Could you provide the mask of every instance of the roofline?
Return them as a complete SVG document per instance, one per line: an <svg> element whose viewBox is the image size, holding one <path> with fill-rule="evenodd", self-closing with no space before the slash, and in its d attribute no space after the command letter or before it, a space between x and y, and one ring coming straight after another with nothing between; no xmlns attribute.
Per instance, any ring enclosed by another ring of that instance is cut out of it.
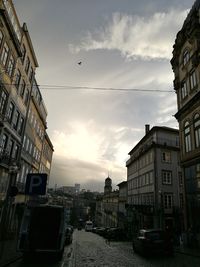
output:
<svg viewBox="0 0 200 267"><path fill-rule="evenodd" d="M136 150L137 147L147 139L150 135L159 130L163 130L164 131L178 133L179 135L179 130L177 129L164 126L155 126L151 128L146 134L136 145L128 154L129 155L131 155L134 150Z"/></svg>
<svg viewBox="0 0 200 267"><path fill-rule="evenodd" d="M127 184L127 181L123 181L118 184L116 185L119 186Z"/></svg>
<svg viewBox="0 0 200 267"><path fill-rule="evenodd" d="M35 54L33 46L29 33L26 23L24 23L22 28L25 35L27 39L30 49L31 52L33 57L34 61L36 67L39 67L38 60L37 62L36 54Z"/></svg>

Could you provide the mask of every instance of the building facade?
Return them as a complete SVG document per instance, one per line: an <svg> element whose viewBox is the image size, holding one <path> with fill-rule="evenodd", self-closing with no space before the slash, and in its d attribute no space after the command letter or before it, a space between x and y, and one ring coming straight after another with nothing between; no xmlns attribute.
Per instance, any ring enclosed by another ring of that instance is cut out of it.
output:
<svg viewBox="0 0 200 267"><path fill-rule="evenodd" d="M173 57L171 61L172 66L175 78L174 79L174 88L177 94L177 102L178 110L175 116L179 123L180 135L180 145L181 165L183 169L185 192L185 204L186 202L185 211L185 222L186 230L191 229L200 241L200 223L197 214L200 214L200 59L199 55L200 45L200 0L195 1L195 2L183 24L182 29L177 34L174 46L173 47Z"/></svg>
<svg viewBox="0 0 200 267"><path fill-rule="evenodd" d="M53 151L53 147L49 138L46 132L47 126L46 117L47 119L47 111L42 98L39 88L35 79L35 73L38 63L27 27L25 23L21 26L13 4L11 0L1 0L0 3L0 223L3 217L2 211L10 208L5 208L8 202L14 204L14 212L16 208L16 203L24 202L24 188L27 173L34 172L46 172L49 177ZM19 192L15 198L10 199L11 190L17 186ZM9 219L12 218L12 212L9 211ZM48 156L45 152L46 147L48 147Z"/></svg>
<svg viewBox="0 0 200 267"><path fill-rule="evenodd" d="M183 199L183 189L181 177L181 173L179 155L179 131L173 128L161 127L154 127L150 130L149 125L146 125L146 131L145 135L135 147L129 152L130 158L126 163L127 169L128 199L127 204L127 211L129 232L133 232L143 227L150 228L159 228L169 227L175 231L182 230L177 228L182 228L181 224Z"/></svg>
<svg viewBox="0 0 200 267"><path fill-rule="evenodd" d="M118 209L118 227L123 229L126 230L127 228L127 212L126 208L127 200L127 181L123 181L117 185L119 188L119 192Z"/></svg>

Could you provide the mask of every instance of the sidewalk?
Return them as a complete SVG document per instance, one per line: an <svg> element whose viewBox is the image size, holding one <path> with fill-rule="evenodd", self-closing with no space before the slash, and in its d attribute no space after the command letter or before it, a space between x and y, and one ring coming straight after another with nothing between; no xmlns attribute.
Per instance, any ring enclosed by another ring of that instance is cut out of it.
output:
<svg viewBox="0 0 200 267"><path fill-rule="evenodd" d="M181 245L174 248L175 253L179 253L187 255L194 257L199 257L200 259L200 248L191 248Z"/></svg>
<svg viewBox="0 0 200 267"><path fill-rule="evenodd" d="M7 264L12 262L16 260L22 256L22 254L21 253L16 251L16 240L7 240L5 241L0 241L0 266L2 267L7 266Z"/></svg>

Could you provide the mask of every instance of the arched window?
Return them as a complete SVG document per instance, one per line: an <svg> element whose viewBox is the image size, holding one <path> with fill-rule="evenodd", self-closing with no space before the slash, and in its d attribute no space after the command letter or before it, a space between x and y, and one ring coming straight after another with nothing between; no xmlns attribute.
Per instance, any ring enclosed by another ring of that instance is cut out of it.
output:
<svg viewBox="0 0 200 267"><path fill-rule="evenodd" d="M191 136L190 125L188 121L187 121L184 126L184 132L185 148L185 152L187 152L191 151Z"/></svg>
<svg viewBox="0 0 200 267"><path fill-rule="evenodd" d="M195 142L195 146L196 148L200 147L200 115L197 113L194 117L194 126Z"/></svg>

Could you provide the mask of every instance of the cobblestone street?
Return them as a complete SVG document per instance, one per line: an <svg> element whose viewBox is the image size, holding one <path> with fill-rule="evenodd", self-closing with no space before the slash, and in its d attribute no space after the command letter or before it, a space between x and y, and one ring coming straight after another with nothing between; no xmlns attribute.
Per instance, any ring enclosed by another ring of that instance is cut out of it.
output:
<svg viewBox="0 0 200 267"><path fill-rule="evenodd" d="M82 230L83 231L74 231L74 242L73 244L74 248L74 252L73 267L114 267L131 267L135 266L148 267L152 266L173 267L185 267L190 266L195 267L200 266L200 258L197 258L177 253L172 257L156 257L146 258L134 253L131 246L131 242L110 242L110 244L106 243L105 239L95 234L86 232Z"/></svg>

